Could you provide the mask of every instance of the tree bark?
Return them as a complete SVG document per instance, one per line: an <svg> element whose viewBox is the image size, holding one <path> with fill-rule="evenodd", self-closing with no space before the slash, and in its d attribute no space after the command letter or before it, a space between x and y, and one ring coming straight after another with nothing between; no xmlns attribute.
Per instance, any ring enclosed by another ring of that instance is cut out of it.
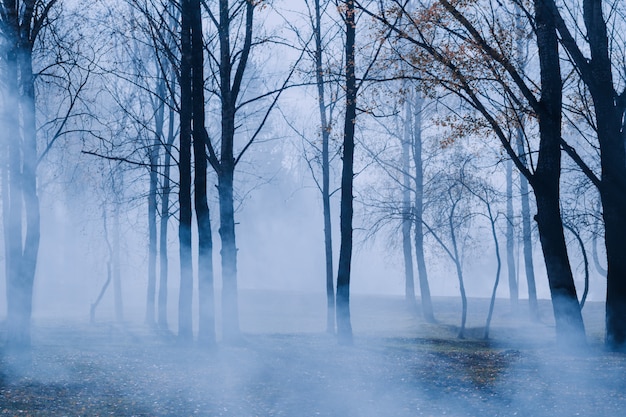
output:
<svg viewBox="0 0 626 417"><path fill-rule="evenodd" d="M221 110L221 146L219 160L214 155L212 165L218 176L218 192L220 216L220 226L219 231L221 242L222 288L222 329L223 339L228 342L237 342L240 337L237 274L237 255L234 208L234 175L236 160L234 153L235 119L238 98L252 43L253 17L256 2L246 1L245 8L245 38L242 48L237 54L239 61L233 78L233 59L230 40L231 18L228 0L219 0L219 14L218 31L220 55L219 62L219 70Z"/></svg>
<svg viewBox="0 0 626 417"><path fill-rule="evenodd" d="M530 191L528 185L528 181L525 176L520 175L521 210L522 226L522 236L525 272L528 290L529 307L531 319L538 320L539 316L533 259L531 218L530 211ZM523 164L527 167L527 161L523 144L523 133L519 127L518 132L517 143L518 153Z"/></svg>
<svg viewBox="0 0 626 417"><path fill-rule="evenodd" d="M146 306L146 315L145 320L147 325L151 326L155 326L155 307L157 272L157 254L158 250L157 243L158 239L157 232L157 199L158 177L159 150L163 136L164 118L164 103L159 100L155 107L155 136L152 145L149 150L149 182L148 205L148 280ZM158 79L156 91L158 97L163 97L165 93L165 81L162 79Z"/></svg>
<svg viewBox="0 0 626 417"><path fill-rule="evenodd" d="M191 34L191 0L182 0L181 7L181 48L180 81L181 102L180 107L179 177L179 241L180 263L180 284L178 314L178 337L181 342L188 343L193 340L192 315L193 278L191 243L192 212L191 195L191 144L192 102L192 82L191 77L192 67Z"/></svg>
<svg viewBox="0 0 626 417"><path fill-rule="evenodd" d="M237 253L235 232L233 186L234 170L234 166L229 167L227 172L224 162L221 163L221 173L218 179L218 183L220 218L220 226L219 231L222 243L221 254L222 278L222 315L223 339L228 342L236 342L240 336L239 321L238 298L237 271Z"/></svg>
<svg viewBox="0 0 626 417"><path fill-rule="evenodd" d="M324 225L324 238L326 285L327 311L327 323L326 328L328 333L335 334L335 303L333 265L332 236L332 228L330 206L330 157L329 153L330 129L326 111L324 71L322 60L322 55L323 49L321 37L321 19L320 0L315 0L315 57L316 81L318 92L318 106L320 114L322 142L322 194Z"/></svg>
<svg viewBox="0 0 626 417"><path fill-rule="evenodd" d="M591 59L585 57L570 32L553 0L544 0L557 24L561 40L589 91L592 98L600 153L602 176L599 189L603 207L603 215L605 226L605 241L607 256L606 338L605 343L610 350L626 351L626 259L624 255L626 248L622 238L626 235L626 219L623 214L626 210L626 200L623 195L626 188L626 160L623 127L623 119L626 106L626 90L618 95L614 86L607 28L602 9L604 3L600 0L583 0L583 20L587 31L585 39L588 43Z"/></svg>
<svg viewBox="0 0 626 417"><path fill-rule="evenodd" d="M23 209L21 171L21 153L20 144L22 140L19 117L19 87L18 64L19 34L18 11L14 8L8 11L7 21L3 22L7 31L7 41L5 61L5 77L6 93L3 97L5 101L5 120L7 124L7 131L11 133L11 137L6 136L8 155L7 183L8 188L3 188L3 198L7 199L7 206L3 207L3 213L5 217L5 227L4 231L6 256L7 336L7 344L15 346L18 350L21 346L30 347L30 317L24 306L32 296L26 293L26 283L20 271L22 260L22 215Z"/></svg>
<svg viewBox="0 0 626 417"><path fill-rule="evenodd" d="M539 121L540 146L535 177L536 182L534 187L537 204L537 213L536 217L548 276L556 325L557 339L562 346L578 346L586 344L584 327L568 256L560 210L560 194L559 187L561 163L560 151L562 98L562 85L556 29L554 19L542 0L535 0L535 12L538 52L540 65L541 89L541 111L538 115Z"/></svg>
<svg viewBox="0 0 626 417"><path fill-rule="evenodd" d="M168 226L170 215L170 195L171 191L170 178L170 174L171 152L175 138L174 129L174 106L171 102L168 125L168 138L165 145L164 156L163 180L161 202L161 206L159 254L159 275L158 310L158 324L160 329L164 330L168 329L167 307L168 299L168 272L169 267L168 250Z"/></svg>
<svg viewBox="0 0 626 417"><path fill-rule="evenodd" d="M113 174L112 191L114 195L113 220L113 245L112 268L115 314L117 322L123 322L124 316L122 293L121 264L121 240L120 217L121 197L124 189L122 181L123 175L119 170Z"/></svg>
<svg viewBox="0 0 626 417"><path fill-rule="evenodd" d="M501 267L501 261L498 238L496 228L496 219L493 215L490 204L487 199L482 201L486 204L488 212L488 216L490 223L492 236L494 241L497 264L496 277L494 281L487 319L483 338L486 340L489 338L490 326L494 310L497 291L500 279Z"/></svg>
<svg viewBox="0 0 626 417"><path fill-rule="evenodd" d="M519 175L521 199L522 241L524 258L525 272L528 290L529 310L530 316L532 320L538 320L539 316L533 260L531 219L530 210L530 196L527 178L523 175ZM523 12L517 3L515 9L516 33L516 56L517 66L521 73L525 73L527 48L529 39L525 32L522 20ZM528 164L524 144L524 116L518 112L518 117L519 125L516 130L516 134L515 143L520 161L525 168L528 168Z"/></svg>
<svg viewBox="0 0 626 417"><path fill-rule="evenodd" d="M515 310L517 306L519 298L515 264L514 249L515 236L514 235L514 224L513 195L512 189L513 181L513 170L512 163L509 159L506 164L506 210L507 216L506 239L507 261L508 279L510 299L512 308Z"/></svg>
<svg viewBox="0 0 626 417"><path fill-rule="evenodd" d="M430 323L435 322L425 259L424 246L423 218L424 216L424 175L422 149L422 119L423 99L417 91L414 99L413 122L413 158L415 169L414 179L415 183L415 189L414 214L415 218L414 231L414 237L416 260L420 290L420 295L423 315L425 320Z"/></svg>
<svg viewBox="0 0 626 417"><path fill-rule="evenodd" d="M207 194L207 169L205 117L204 88L204 45L202 27L201 5L199 0L192 0L191 41L192 67L193 119L193 143L195 170L194 181L195 208L198 233L198 280L199 302L199 326L198 339L199 343L205 346L215 345L215 316L213 278L213 251L212 234Z"/></svg>
<svg viewBox="0 0 626 417"><path fill-rule="evenodd" d="M5 2L1 16L4 42L3 64L5 71L3 82L4 86L5 121L10 137L6 137L8 166L4 169L3 207L5 227L5 243L7 282L7 347L19 349L26 349L30 347L30 327L32 311L33 289L38 256L40 237L40 212L37 191L37 131L36 126L35 79L32 66L32 53L35 40L38 35L38 30L33 30L34 16L34 2L30 0L20 5L15 1ZM46 3L47 8L44 14L54 5L55 1Z"/></svg>
<svg viewBox="0 0 626 417"><path fill-rule="evenodd" d="M409 309L413 311L416 307L413 260L411 235L412 223L411 189L410 162L410 155L413 138L411 132L411 107L410 98L405 101L404 129L402 143L402 151L401 155L402 163L402 223L401 227L402 235L402 242L405 276L405 301Z"/></svg>
<svg viewBox="0 0 626 417"><path fill-rule="evenodd" d="M626 159L623 126L622 122L624 115L624 92L618 98L613 83L612 69L606 23L604 19L602 8L603 2L598 0L584 0L583 5L584 19L592 58L588 64L590 68L589 77L582 76L593 98L601 155L602 185L600 191L603 207L603 216L605 224L605 241L607 257L606 337L606 345L610 350L626 351L626 245L623 240L626 235L626 200L624 196L626 188Z"/></svg>
<svg viewBox="0 0 626 417"><path fill-rule="evenodd" d="M356 116L357 89L355 71L355 10L353 0L344 1L345 7L344 19L346 27L345 63L346 79L346 108L343 141L343 158L341 184L340 225L341 242L338 267L337 290L337 331L339 343L351 345L353 336L350 314L350 286L353 237L352 221L353 217L354 143Z"/></svg>
<svg viewBox="0 0 626 417"><path fill-rule="evenodd" d="M452 205L448 219L453 253L453 260L455 264L462 304L462 313L461 324L458 335L458 338L463 339L465 336L465 332L467 317L467 298L465 288L460 255L458 249L454 221L455 212L461 196L455 197L451 196L452 189L448 190L452 201Z"/></svg>

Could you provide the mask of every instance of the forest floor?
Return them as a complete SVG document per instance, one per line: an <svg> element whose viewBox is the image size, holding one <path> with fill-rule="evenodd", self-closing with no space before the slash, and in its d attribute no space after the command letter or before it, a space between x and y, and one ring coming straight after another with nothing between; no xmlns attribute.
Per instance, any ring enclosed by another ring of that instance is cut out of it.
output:
<svg viewBox="0 0 626 417"><path fill-rule="evenodd" d="M324 298L272 293L254 293L241 296L242 342L235 345L219 343L214 349L178 345L174 337L138 324L102 322L92 325L85 322L54 319L36 319L33 329L33 348L28 354L3 353L0 359L0 416L347 416L576 416L613 416L626 415L626 356L602 350L602 304L589 304L584 308L590 347L583 351L562 353L556 346L549 302L542 302L542 321L528 321L522 307L513 315L507 301L498 300L490 340L481 340L488 300L470 300L467 337L461 340L456 337L460 312L458 299L435 298L436 324L426 324L419 316L408 311L400 298L353 297L352 310L355 337L353 346L339 346L334 337L324 333L324 308L311 308Z"/></svg>

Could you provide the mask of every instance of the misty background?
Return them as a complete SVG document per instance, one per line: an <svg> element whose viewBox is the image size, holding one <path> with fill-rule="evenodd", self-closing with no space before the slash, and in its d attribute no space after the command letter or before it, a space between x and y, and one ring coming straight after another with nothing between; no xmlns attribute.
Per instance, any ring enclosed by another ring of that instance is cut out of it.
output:
<svg viewBox="0 0 626 417"><path fill-rule="evenodd" d="M81 99L63 134L47 152L38 168L38 190L41 202L41 243L34 288L33 317L38 318L69 315L86 318L106 279L107 244L104 240L103 212L107 214L110 227L114 210L119 210L122 293L126 319L141 320L145 306L148 261L146 212L149 174L147 168L83 153L84 151L141 161L141 141L137 151L128 148L143 135L140 128L120 123L118 107L126 100L145 106L149 93L133 92L128 81L131 65L138 60L148 69L147 48L138 47L142 28L137 7L121 2L85 7L75 2L63 2L64 32L70 35L62 43L62 50L69 55L72 40L89 47L74 56L76 69L67 70L74 78L58 88L71 96L81 82ZM301 67L291 83L303 85L288 88L279 100L260 138L243 160L236 181L236 212L239 282L241 290L273 290L324 294L324 262L321 199L305 160L307 151L301 136L314 140L317 136L316 91L309 78L310 63L298 60L297 47L268 43L253 51L246 81L246 92L264 89L264 85L280 83L286 71L295 64ZM367 87L363 102L378 101L372 115L379 112L386 117L371 117L366 113L359 115L357 155L355 234L356 243L351 288L354 294L404 296L404 275L399 221L392 219L381 223L376 198L391 198L382 192L393 185L372 155L395 139L391 135L397 134L402 97L395 104L389 98L403 93L399 81L388 85ZM477 154L492 185L503 190L505 157L486 141L476 146L476 138L462 138L450 148L441 144L447 130L433 121L448 104L426 116L424 136L433 156L429 175L434 181L445 169L451 153ZM468 297L490 297L496 266L494 250L485 222L474 220L467 231L468 241L463 247L463 263ZM294 34L294 27L303 27L307 19L305 5L292 2L276 2L260 9L256 21L260 34L296 45L301 34ZM427 260L433 296L457 296L459 289L453 265L435 241L427 238ZM170 323L174 323L178 286L176 216L170 219L168 245L170 256L168 284ZM210 172L208 189L215 246L214 258L216 294L221 287L217 230L219 226L215 175ZM68 105L67 98L42 101L38 120L44 140L55 129L47 120ZM537 237L533 233L537 295L542 300L550 297ZM527 296L519 237L514 246L520 300ZM592 270L589 300L601 302L607 289L604 280ZM104 320L113 318L113 292L109 289L102 300L98 318ZM332 199L334 250L339 250L339 203L337 194ZM245 136L258 118L255 108L243 120L238 134ZM572 242L577 284L582 286L582 266ZM216 123L216 106L208 102L209 132ZM333 160L333 187L338 187L340 159ZM363 51L370 53L372 34L362 34ZM5 286L0 286L0 311L6 311ZM508 287L503 284L498 287L497 298L509 298ZM36 62L38 68L44 68L50 59L44 54ZM499 233L503 233L505 221L499 220ZM100 37L96 28L112 37ZM110 187L114 176L118 189ZM48 83L39 86L43 95ZM325 307L320 304L320 319ZM153 75L143 75L145 82Z"/></svg>

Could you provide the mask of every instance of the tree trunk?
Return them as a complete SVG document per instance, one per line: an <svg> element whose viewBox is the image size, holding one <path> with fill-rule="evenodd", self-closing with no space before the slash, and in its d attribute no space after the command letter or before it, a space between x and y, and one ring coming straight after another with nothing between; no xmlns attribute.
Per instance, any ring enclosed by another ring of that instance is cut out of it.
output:
<svg viewBox="0 0 626 417"><path fill-rule="evenodd" d="M349 305L350 291L351 265L353 238L352 222L353 218L354 142L356 115L356 108L357 90L355 72L355 12L353 0L347 0L345 4L346 8L344 16L346 27L345 61L346 77L346 107L343 142L343 161L341 183L340 230L341 238L337 284L337 331L339 342L343 344L351 344L353 339Z"/></svg>
<svg viewBox="0 0 626 417"><path fill-rule="evenodd" d="M525 271L528 290L529 308L531 319L538 320L539 316L533 260L532 235L530 207L530 191L528 185L528 180L522 175L520 175L521 208L522 226L522 237ZM518 153L523 164L527 167L527 160L525 154L523 142L523 133L521 128L518 128L517 143Z"/></svg>
<svg viewBox="0 0 626 417"><path fill-rule="evenodd" d="M489 203L485 199L485 204L487 205L488 215L490 223L492 235L494 241L497 264L496 277L495 279L491 297L488 314L485 327L484 338L486 341L489 338L490 326L493 313L495 305L496 296L499 283L500 279L501 267L501 260L499 248L499 243L497 235L496 227L496 218L494 218L491 208Z"/></svg>
<svg viewBox="0 0 626 417"><path fill-rule="evenodd" d="M202 21L200 0L193 0L191 31L192 35L192 67L193 115L193 143L195 168L194 185L195 208L198 232L198 280L199 302L199 328L198 339L199 343L206 346L215 344L215 316L213 278L213 251L212 234L207 196L207 169L205 121L204 84L204 44L202 30Z"/></svg>
<svg viewBox="0 0 626 417"><path fill-rule="evenodd" d="M450 234L453 251L453 260L455 264L462 304L462 313L461 324L458 335L458 338L463 339L465 336L465 332L467 317L467 298L464 283L461 260L458 249L454 224L454 217L457 205L460 199L460 197L453 203L448 220L449 222Z"/></svg>
<svg viewBox="0 0 626 417"><path fill-rule="evenodd" d="M535 176L536 182L534 187L537 204L537 221L550 287L558 342L564 346L580 346L585 344L585 332L567 251L560 211L560 194L559 187L561 163L560 151L562 98L562 87L557 36L554 19L541 0L535 0L535 11L538 52L540 64L542 112L538 114L539 120L540 148Z"/></svg>
<svg viewBox="0 0 626 417"><path fill-rule="evenodd" d="M192 224L191 185L191 143L192 95L191 74L192 70L191 31L191 0L183 0L181 4L181 49L180 82L181 99L180 110L179 176L179 240L180 262L180 284L178 314L178 336L181 342L188 343L193 340L192 318L193 275L191 246Z"/></svg>
<svg viewBox="0 0 626 417"><path fill-rule="evenodd" d="M326 284L327 308L327 333L335 334L335 303L333 265L332 238L332 230L330 206L330 159L329 155L330 127L327 118L326 110L324 70L322 60L321 20L320 1L315 0L315 53L316 81L318 92L318 106L320 114L322 142L322 193L324 224L324 237Z"/></svg>
<svg viewBox="0 0 626 417"><path fill-rule="evenodd" d="M402 174L403 172L402 185L402 242L405 276L405 300L408 307L412 312L416 307L413 260L411 236L412 222L411 191L410 160L410 151L413 139L411 133L411 105L408 98L405 102L404 131L402 142L402 152L401 156L402 162Z"/></svg>
<svg viewBox="0 0 626 417"><path fill-rule="evenodd" d="M519 297L515 265L514 248L514 243L515 239L514 232L514 227L513 194L512 190L513 180L513 172L512 161L508 160L506 164L506 216L507 220L506 235L507 263L509 289L511 305L514 311L517 307Z"/></svg>
<svg viewBox="0 0 626 417"><path fill-rule="evenodd" d="M590 68L589 77L585 80L593 99L601 154L602 184L600 191L603 207L603 217L605 224L605 241L607 257L606 337L606 346L612 350L626 351L626 245L623 240L626 235L626 201L624 194L626 187L626 159L623 128L624 106L624 93L617 99L614 87L607 29L602 10L603 2L598 0L585 0L583 4L584 18L592 58L588 64Z"/></svg>
<svg viewBox="0 0 626 417"><path fill-rule="evenodd" d="M532 236L528 180L524 175L519 175L521 200L522 239L525 270L528 291L529 309L530 316L532 320L539 320L539 315L533 262L532 243ZM517 65L521 73L525 73L526 61L526 56L530 40L525 31L523 23L523 12L517 3L515 7L516 31L516 49ZM516 130L516 146L519 160L526 169L528 165L524 143L524 116L520 113L518 114L519 124Z"/></svg>
<svg viewBox="0 0 626 417"><path fill-rule="evenodd" d="M222 280L222 315L223 339L228 342L236 342L240 336L239 321L238 298L237 271L237 253L235 233L233 186L234 168L234 164L227 168L223 162L218 181L218 185L220 216L220 226L219 231L222 245L221 252Z"/></svg>
<svg viewBox="0 0 626 417"><path fill-rule="evenodd" d="M3 188L3 198L6 204L3 208L3 213L5 220L4 236L5 240L6 266L7 327L7 345L12 346L17 349L30 346L30 318L26 306L32 296L27 293L28 284L21 272L22 256L23 202L21 158L20 144L22 140L22 133L20 129L19 110L18 43L19 30L17 18L17 10L12 10L9 15L11 20L5 24L13 33L7 34L7 43L12 40L14 44L6 47L5 73L6 93L3 98L5 102L4 112L6 125L6 132L11 132L11 137L6 136L8 155L7 181L8 188Z"/></svg>
<svg viewBox="0 0 626 417"><path fill-rule="evenodd" d="M626 210L626 200L623 193L626 188L626 161L623 126L624 111L626 106L626 90L619 94L615 91L607 26L603 13L603 2L599 0L583 0L583 19L587 32L585 38L588 42L591 59L586 58L578 46L576 40L566 26L554 1L544 0L558 26L562 42L576 67L592 98L600 152L602 176L600 186L600 194L603 206L603 216L605 224L605 241L607 256L606 340L606 347L612 350L626 350L626 259L623 238L626 234L626 220L623 214Z"/></svg>
<svg viewBox="0 0 626 417"><path fill-rule="evenodd" d="M30 0L25 2L10 1L4 2L0 23L2 27L2 62L4 71L2 83L4 88L2 92L5 118L3 127L12 137L5 137L8 142L5 148L8 164L3 171L3 218L5 229L5 241L7 294L7 346L16 348L21 351L30 347L30 329L32 310L33 290L40 240L40 210L37 192L37 140L35 78L32 67L33 61L32 51L39 32L38 23L46 22L49 12L56 1L36 3Z"/></svg>
<svg viewBox="0 0 626 417"><path fill-rule="evenodd" d="M9 125L15 137L9 141L8 155L9 161L9 185L8 196L9 202L8 227L5 235L8 239L7 246L7 346L27 349L30 345L30 326L32 311L33 288L40 238L40 217L36 183L36 171L37 159L34 80L32 72L31 45L19 38L14 40L17 46L9 48L6 65L8 90L6 100L15 106L8 107L13 114L9 119ZM18 37L17 21L14 36ZM22 121L18 120L21 113Z"/></svg>
<svg viewBox="0 0 626 417"><path fill-rule="evenodd" d="M415 180L415 192L414 211L415 221L414 240L420 290L422 312L425 320L430 323L435 322L426 266L424 248L423 215L424 217L424 174L422 158L422 119L423 99L418 91L416 92L414 101L413 122L413 157L415 169L414 182Z"/></svg>
<svg viewBox="0 0 626 417"><path fill-rule="evenodd" d="M160 263L159 268L160 275L159 280L158 305L158 325L163 331L168 329L167 307L168 293L168 270L169 266L168 253L168 226L170 215L170 204L169 204L171 188L170 183L170 174L171 152L175 138L174 129L174 107L172 104L169 115L168 128L168 138L165 147L164 157L163 180L161 202L161 206L159 254Z"/></svg>
<svg viewBox="0 0 626 417"><path fill-rule="evenodd" d="M120 216L121 196L123 192L122 173L119 171L113 174L113 178L112 191L115 196L114 200L113 217L113 255L112 260L115 315L118 322L123 322L124 318L122 293L121 272L121 241Z"/></svg>
<svg viewBox="0 0 626 417"><path fill-rule="evenodd" d="M102 209L103 231L103 235L107 250L106 275L106 279L95 301L90 305L90 323L95 323L95 316L96 310L112 280L112 271L113 249L109 237L107 210L107 206L106 202L103 202Z"/></svg>
<svg viewBox="0 0 626 417"><path fill-rule="evenodd" d="M252 43L253 21L255 2L246 2L245 33L245 39L242 48L237 54L239 61L233 78L233 65L234 59L231 55L230 32L231 15L228 0L219 0L219 17L218 32L220 48L219 66L221 111L221 151L218 162L214 155L212 164L217 173L220 216L220 226L219 231L221 243L222 287L222 319L223 339L228 342L236 342L240 337L238 302L237 267L237 254L234 213L234 173L236 162L234 152L235 118L237 107L237 102Z"/></svg>
<svg viewBox="0 0 626 417"><path fill-rule="evenodd" d="M163 102L158 102L155 114L155 136L151 147L149 151L149 162L150 166L149 181L148 208L148 233L149 237L148 248L148 279L145 321L147 325L152 326L155 324L155 309L157 262L157 199L158 177L159 150L163 135L164 113L164 106ZM164 80L159 80L157 86L157 95L163 98L165 91Z"/></svg>

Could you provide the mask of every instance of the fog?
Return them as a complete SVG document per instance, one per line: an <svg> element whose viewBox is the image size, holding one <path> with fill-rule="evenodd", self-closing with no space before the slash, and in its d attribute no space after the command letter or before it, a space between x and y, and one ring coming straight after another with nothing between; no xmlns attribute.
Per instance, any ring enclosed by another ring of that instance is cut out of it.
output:
<svg viewBox="0 0 626 417"><path fill-rule="evenodd" d="M537 183L537 156L542 146L537 115L509 78L470 75L487 104L484 116L440 64L401 43L414 34L380 37L391 30L363 9L359 14L355 60L346 59L345 8L327 2L321 18L322 71L316 71L311 3L240 1L225 29L215 23L216 8L234 2L205 2L193 29L183 27L173 3L132 1L85 6L71 1L48 11L38 2L37 13L51 13L26 54L11 36L7 14L0 14L0 185L2 222L0 248L0 415L224 416L528 416L621 415L626 409L626 356L607 350L607 277L601 200L578 165L564 157L556 194L559 227L567 227L561 255L572 269L574 288L550 288L534 193L519 170ZM343 237L340 231L341 177L349 128L342 131L348 100L348 65L360 76L353 171L352 255L348 291L353 340L342 339L339 325L328 327L326 263L322 193L323 147L329 148L334 295L338 295L338 254ZM594 171L599 164L592 115L584 121L572 109L581 99L569 84L564 90L564 133ZM203 204L193 200L206 187L212 237L213 294L205 286L197 220ZM183 214L191 214L191 336L184 334L185 281ZM529 41L527 63L512 60L535 90L540 81L537 47ZM202 34L187 58L202 56L203 66L186 69L179 34ZM190 183L189 213L183 205L184 169L190 169L190 182L200 177L199 162L208 162L206 183ZM160 219L166 218L167 244L156 243L157 260L151 266L150 240L163 236ZM28 266L24 260L36 262L31 315L28 299ZM488 117L503 121L509 137L500 143ZM538 304L534 310L526 265L532 260ZM563 333L582 313L582 339ZM429 294L425 291L417 246L422 238ZM197 158L185 166L182 141L201 145L186 156ZM35 228L41 232L33 258L25 256ZM472 69L478 62L467 63L473 44L453 59ZM323 73L327 103L320 105L317 73ZM167 301L161 300L161 273L167 272ZM167 250L168 270L162 271L158 250ZM229 191L223 174L231 168L235 181ZM234 223L236 238L225 243L228 226ZM222 223L230 214L227 203L235 205L233 223ZM149 270L155 269L156 285L150 294ZM589 292L584 307L577 303L587 284ZM512 150L513 135L520 135L520 150ZM536 40L531 21L524 39ZM232 43L225 55L216 53L229 39ZM159 306L165 306L165 320L155 318ZM236 256L225 254L228 243L234 243ZM244 11L257 13L248 27ZM427 76L412 66L429 64ZM222 290L236 282L236 296ZM557 305L567 295L570 311ZM513 16L500 2L497 13ZM425 311L432 297L433 321ZM229 128L235 146L227 150ZM451 45L434 45L449 54ZM235 258L236 274L227 268ZM320 107L329 124L320 121Z"/></svg>
<svg viewBox="0 0 626 417"><path fill-rule="evenodd" d="M218 325L218 346L211 349L176 344L178 275L174 221L172 227L168 314L171 334L144 326L147 261L143 201L128 202L122 213L122 278L124 322L116 321L112 288L108 289L97 310L95 323L89 324L89 310L106 278L105 249L99 204L89 205L93 189L82 187L85 196L58 186L59 192L42 194L42 244L35 288L32 350L27 361L4 356L0 396L0 408L14 412L25 408L36 415L97 414L105 411L114 415L297 416L534 415L538 416L617 415L626 407L623 355L602 353L603 303L595 301L584 307L591 350L563 354L557 346L545 272L537 268L541 322L530 321L523 296L517 312L512 311L505 284L499 289L490 341L481 340L495 268L491 255L469 259L465 265L469 299L468 340L456 339L460 315L457 280L447 257L430 258L436 324L427 323L416 312L405 309L401 249L385 236L359 240L354 259L351 308L355 337L354 346L338 346L334 337L325 333L325 304L320 204L315 187L288 168L251 192L238 212L240 323L244 338L239 344L221 344ZM215 251L217 320L220 321L220 286L219 251ZM592 294L602 295L594 278ZM194 316L197 312L197 301L194 297Z"/></svg>
<svg viewBox="0 0 626 417"><path fill-rule="evenodd" d="M242 290L282 291L294 293L311 293L322 298L325 290L323 240L323 225L319 193L306 176L305 166L298 169L285 168L268 182L251 191L242 204L237 215L239 286ZM97 200L88 184L72 185L55 185L42 191L42 240L35 287L34 318L73 316L88 319L90 305L95 301L106 278L106 246L103 235L102 202ZM400 297L404 295L404 275L398 231L367 239L364 229L357 224L355 234L357 243L354 254L351 290L354 294ZM141 323L145 313L145 295L147 283L147 252L146 207L142 200L124 202L121 215L122 243L121 274L126 319ZM485 241L480 248L467 248L470 255L464 265L469 296L486 298L490 296L495 274L495 257L488 253L494 249ZM433 296L458 296L458 284L452 265L442 252L428 260L432 276L431 288ZM176 230L175 222L171 222L169 280L171 323L176 323L175 314L178 286ZM550 299L542 263L536 262L538 296L543 299ZM104 298L98 316L104 319L112 319L113 294L110 288ZM219 243L216 239L214 258L216 295L221 288ZM593 278L589 300L602 300L603 291L602 281ZM272 159L289 158L293 155L275 154L290 147L279 144L272 153ZM498 295L504 305L509 295L506 285L500 285ZM213 204L213 229L217 230L217 209ZM324 302L318 305L321 324L325 313ZM6 296L3 292L0 296L0 306L5 309ZM525 294L525 281L520 279L520 294ZM335 232L334 246L338 249L339 237ZM476 252L486 252L487 256L473 257ZM83 190L83 195L77 194L73 188ZM338 214L338 203L333 210Z"/></svg>

